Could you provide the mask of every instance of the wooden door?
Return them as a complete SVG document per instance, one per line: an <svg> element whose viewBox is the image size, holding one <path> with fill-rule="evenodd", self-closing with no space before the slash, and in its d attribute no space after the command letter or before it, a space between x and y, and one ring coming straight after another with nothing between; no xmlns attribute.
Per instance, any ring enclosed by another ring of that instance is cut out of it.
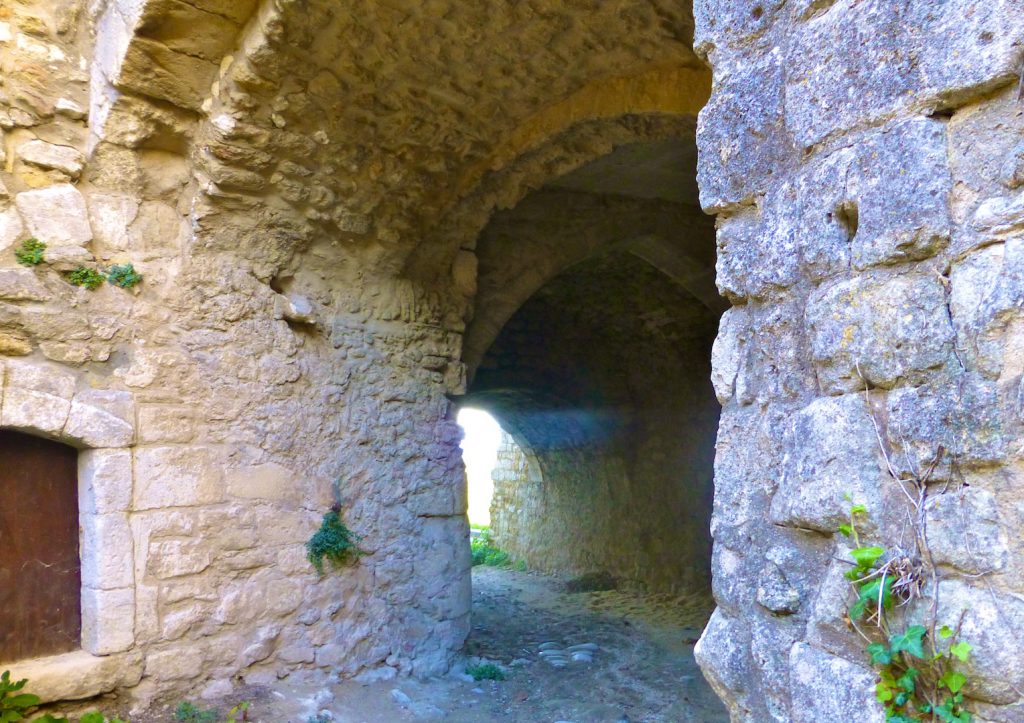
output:
<svg viewBox="0 0 1024 723"><path fill-rule="evenodd" d="M21 433L0 430L0 664L79 649L81 624L80 605L81 584L77 482L77 451L65 445Z"/></svg>

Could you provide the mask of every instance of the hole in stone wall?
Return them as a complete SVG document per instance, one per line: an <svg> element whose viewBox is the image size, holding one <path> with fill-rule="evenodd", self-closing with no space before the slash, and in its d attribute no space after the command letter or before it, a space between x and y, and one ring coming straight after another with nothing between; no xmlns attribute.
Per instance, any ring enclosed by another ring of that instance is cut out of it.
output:
<svg viewBox="0 0 1024 723"><path fill-rule="evenodd" d="M852 242L858 232L859 224L859 213L858 206L853 201L845 201L837 207L834 214L836 219L844 229L847 235L847 240Z"/></svg>

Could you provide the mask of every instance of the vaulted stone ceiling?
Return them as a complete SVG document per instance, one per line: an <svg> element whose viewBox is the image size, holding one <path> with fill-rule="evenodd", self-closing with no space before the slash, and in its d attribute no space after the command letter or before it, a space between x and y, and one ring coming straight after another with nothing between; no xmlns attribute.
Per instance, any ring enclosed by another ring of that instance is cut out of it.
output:
<svg viewBox="0 0 1024 723"><path fill-rule="evenodd" d="M692 15L685 2L577 0L569 3L424 0L363 0L358 2L270 0L255 8L244 26L239 25L241 7L222 7L222 0L150 0L113 84L129 94L147 93L205 118L194 146L200 187L222 205L249 206L255 197L294 236L318 230L351 241L403 248L421 238L486 176L578 122L636 112L696 113L708 93L707 73L691 50ZM220 36L194 32L197 21L212 18ZM211 82L208 97L200 99L202 82Z"/></svg>

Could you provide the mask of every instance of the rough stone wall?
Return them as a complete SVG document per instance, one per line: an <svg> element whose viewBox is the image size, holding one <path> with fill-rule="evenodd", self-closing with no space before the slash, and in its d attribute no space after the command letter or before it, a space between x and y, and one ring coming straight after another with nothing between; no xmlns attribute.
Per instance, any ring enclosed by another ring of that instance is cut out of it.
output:
<svg viewBox="0 0 1024 723"><path fill-rule="evenodd" d="M708 536L713 440L718 411L708 379L709 344L717 316L642 260L627 254L611 253L577 265L544 286L510 320L483 361L470 388L470 400L486 406L521 445L509 460L522 476L509 480L499 473L491 512L495 544L536 569L575 574L602 571L655 592L679 592L707 587L710 552Z"/></svg>
<svg viewBox="0 0 1024 723"><path fill-rule="evenodd" d="M536 182L607 150L653 113L692 115L707 96L707 74L690 50L691 19L671 1L643 2L625 12L595 1L582 8L452 3L443 8L326 2L190 0L11 1L0 6L2 168L0 192L0 346L4 378L0 424L80 445L86 629L81 653L17 664L45 699L79 698L114 689L137 703L306 672L385 675L444 671L469 630L468 538L457 430L447 396L464 390L461 338L472 292L475 235L496 204L515 202ZM305 561L303 545L328 507L340 499L366 553L357 564L319 580ZM72 288L62 274L77 265L132 262L145 278L137 290ZM13 264L12 249L30 234L48 242L48 264L31 270Z"/></svg>
<svg viewBox="0 0 1024 723"><path fill-rule="evenodd" d="M927 513L930 542L939 571L940 625L965 613L963 635L975 646L966 693L982 721L1021 721L1024 662L1019 654L1024 608L1021 526L1021 280L1016 266L1021 233L1024 114L1019 88L1024 51L1024 9L1017 0L990 2L698 2L695 46L713 66L716 86L699 122L701 201L718 219L718 285L736 306L725 314L714 350L713 378L723 409L716 455L713 577L718 609L698 646L698 660L737 721L883 720L863 642L845 623L847 542L836 532L852 497L868 507L867 538L892 546L906 529L907 505L899 488L886 473L879 437L898 473L925 468L944 446Z"/></svg>

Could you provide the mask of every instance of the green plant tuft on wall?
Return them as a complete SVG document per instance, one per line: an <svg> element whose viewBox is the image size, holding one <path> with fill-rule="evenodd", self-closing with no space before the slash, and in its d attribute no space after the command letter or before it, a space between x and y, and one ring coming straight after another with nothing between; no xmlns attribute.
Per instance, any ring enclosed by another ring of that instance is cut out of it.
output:
<svg viewBox="0 0 1024 723"><path fill-rule="evenodd" d="M142 281L142 276L136 272L132 264L116 265L112 266L107 272L107 281L113 285L126 289L134 287Z"/></svg>
<svg viewBox="0 0 1024 723"><path fill-rule="evenodd" d="M15 250L15 258L18 263L25 266L36 266L43 263L46 244L35 238L28 238Z"/></svg>
<svg viewBox="0 0 1024 723"><path fill-rule="evenodd" d="M88 267L80 266L68 274L68 280L71 284L84 287L88 290L94 290L104 283L104 276L96 270Z"/></svg>
<svg viewBox="0 0 1024 723"><path fill-rule="evenodd" d="M307 543L307 557L319 574L324 575L324 560L327 559L335 565L339 566L361 554L358 545L360 538L354 533L342 522L340 514L340 507L336 505L332 510L325 514L320 527Z"/></svg>
<svg viewBox="0 0 1024 723"><path fill-rule="evenodd" d="M895 606L906 605L916 596L923 583L923 573L905 551L862 545L856 522L868 512L863 505L856 504L851 507L849 524L840 525L839 532L853 541L854 547L849 553L854 565L845 575L853 588L855 599L848 609L849 624L867 641L866 651L879 674L875 697L884 706L887 723L911 723L915 721L941 721L945 723L971 723L973 716L966 708L962 690L968 681L967 676L956 668L968 661L973 646L959 638L964 615L955 628L943 625L937 632L933 611L925 618L926 625L914 624L899 630L888 614ZM864 630L857 623L867 623Z"/></svg>

